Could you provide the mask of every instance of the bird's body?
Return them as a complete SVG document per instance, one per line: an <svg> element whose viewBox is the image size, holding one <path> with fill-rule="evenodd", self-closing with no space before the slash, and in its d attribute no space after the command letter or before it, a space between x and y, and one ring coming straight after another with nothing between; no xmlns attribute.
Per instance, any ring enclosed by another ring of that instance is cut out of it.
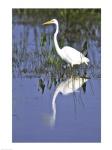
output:
<svg viewBox="0 0 112 150"><path fill-rule="evenodd" d="M79 65L83 63L88 64L89 60L89 59L82 54L82 53L71 47L67 46L66 46L61 49L60 48L57 41L57 35L59 31L59 27L58 22L56 19L52 19L52 20L45 23L43 24L55 24L56 26L56 32L54 34L54 42L56 50L59 56L68 63L72 65L71 66L75 65Z"/></svg>
<svg viewBox="0 0 112 150"><path fill-rule="evenodd" d="M63 59L67 62L71 64L72 66L75 65L81 65L79 64L83 63L87 64L89 61L90 60L83 55L83 54L76 50L71 47L67 46L66 46L60 50L62 55L62 59ZM61 58L61 55L60 56Z"/></svg>

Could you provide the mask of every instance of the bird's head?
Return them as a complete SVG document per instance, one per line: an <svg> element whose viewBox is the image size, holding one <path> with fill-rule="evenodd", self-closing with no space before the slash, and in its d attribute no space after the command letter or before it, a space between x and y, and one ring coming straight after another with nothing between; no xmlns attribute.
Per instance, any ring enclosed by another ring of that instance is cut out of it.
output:
<svg viewBox="0 0 112 150"><path fill-rule="evenodd" d="M58 24L58 21L55 19L53 19L44 23L43 24L43 25L52 24Z"/></svg>

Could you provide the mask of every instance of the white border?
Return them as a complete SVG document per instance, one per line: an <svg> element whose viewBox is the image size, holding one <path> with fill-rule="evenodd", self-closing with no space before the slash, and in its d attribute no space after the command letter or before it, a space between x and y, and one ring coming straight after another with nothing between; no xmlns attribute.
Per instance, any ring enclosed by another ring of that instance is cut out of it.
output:
<svg viewBox="0 0 112 150"><path fill-rule="evenodd" d="M111 87L111 81L112 73L111 69L112 59L112 24L112 11L111 4L109 0L103 1L99 0L62 0L58 1L48 0L4 0L0 2L0 150L8 150L12 149L16 150L24 149L31 150L31 149L35 150L40 149L62 149L64 148L65 150L72 149L89 149L93 150L100 149L107 149L111 146L112 136L112 128L111 130L112 125L112 121L111 116L112 112L111 109L112 105L111 92L112 94ZM12 143L12 83L11 79L12 77L11 70L12 63L11 65L12 53L12 39L11 41L12 35L12 8L101 8L102 10L102 143L96 144L98 143L90 144L86 143L60 144L42 144L36 143L16 144Z"/></svg>

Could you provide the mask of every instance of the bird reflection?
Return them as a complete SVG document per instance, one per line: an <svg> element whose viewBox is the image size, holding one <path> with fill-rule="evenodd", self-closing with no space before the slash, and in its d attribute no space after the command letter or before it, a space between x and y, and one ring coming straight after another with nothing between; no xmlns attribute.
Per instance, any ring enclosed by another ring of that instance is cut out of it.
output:
<svg viewBox="0 0 112 150"><path fill-rule="evenodd" d="M52 101L52 113L47 119L48 122L51 127L53 127L55 125L56 115L56 98L59 93L62 93L63 95L67 95L74 92L78 92L78 90L86 81L87 83L88 78L80 77L72 77L68 79L67 80L60 83L57 87L54 93Z"/></svg>

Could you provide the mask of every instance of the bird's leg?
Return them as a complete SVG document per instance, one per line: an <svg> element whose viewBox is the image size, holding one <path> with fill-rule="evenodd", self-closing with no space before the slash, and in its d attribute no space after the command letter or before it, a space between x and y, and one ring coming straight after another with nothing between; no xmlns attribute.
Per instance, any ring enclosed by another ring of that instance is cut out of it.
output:
<svg viewBox="0 0 112 150"><path fill-rule="evenodd" d="M73 67L73 74L74 72L76 77L77 73L79 76L79 72L77 72L78 67L79 66L75 65Z"/></svg>
<svg viewBox="0 0 112 150"><path fill-rule="evenodd" d="M80 65L78 70L80 71L78 72L80 76L81 75L82 76L83 75L83 71L84 69L82 64Z"/></svg>
<svg viewBox="0 0 112 150"><path fill-rule="evenodd" d="M69 69L70 67L70 75L72 75L72 66L70 65Z"/></svg>
<svg viewBox="0 0 112 150"><path fill-rule="evenodd" d="M74 71L74 65L71 65L71 75L73 75Z"/></svg>
<svg viewBox="0 0 112 150"><path fill-rule="evenodd" d="M87 66L84 66L84 76L88 75L87 74Z"/></svg>
<svg viewBox="0 0 112 150"><path fill-rule="evenodd" d="M74 65L72 67L72 74L74 74L75 73L76 75L76 69Z"/></svg>

